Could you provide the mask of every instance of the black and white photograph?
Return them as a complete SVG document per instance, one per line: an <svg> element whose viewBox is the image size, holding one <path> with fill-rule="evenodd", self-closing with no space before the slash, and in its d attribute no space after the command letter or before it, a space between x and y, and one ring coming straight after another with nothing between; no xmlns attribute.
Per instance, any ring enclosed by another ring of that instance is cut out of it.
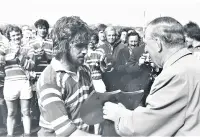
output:
<svg viewBox="0 0 200 137"><path fill-rule="evenodd" d="M163 137L200 137L200 12L200 0L195 0L1 0L0 17L0 137L82 137L86 136L97 137L146 137L150 136Z"/></svg>

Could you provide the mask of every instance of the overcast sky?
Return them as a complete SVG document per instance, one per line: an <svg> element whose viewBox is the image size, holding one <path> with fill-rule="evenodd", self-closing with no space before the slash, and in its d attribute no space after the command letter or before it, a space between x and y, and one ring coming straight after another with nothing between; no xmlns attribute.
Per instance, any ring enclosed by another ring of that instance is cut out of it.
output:
<svg viewBox="0 0 200 137"><path fill-rule="evenodd" d="M48 20L52 26L60 17L65 16L69 16L73 15L80 16L83 20L89 24L96 24L101 23L117 25L132 26L144 26L148 22L153 19L160 16L171 16L175 18L179 21L184 25L186 23L190 20L196 22L200 25L200 0L1 0L1 6L0 10L1 16L0 23L23 24L27 24L32 25L37 19L42 18ZM145 19L144 16L144 11L145 13Z"/></svg>

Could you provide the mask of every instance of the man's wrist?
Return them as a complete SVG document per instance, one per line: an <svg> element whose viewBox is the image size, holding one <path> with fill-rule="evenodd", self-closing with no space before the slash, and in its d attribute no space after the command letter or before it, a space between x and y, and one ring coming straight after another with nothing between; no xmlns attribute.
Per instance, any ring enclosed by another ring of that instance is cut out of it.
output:
<svg viewBox="0 0 200 137"><path fill-rule="evenodd" d="M116 128L119 132L119 125L121 118L122 117L119 117L116 125Z"/></svg>
<svg viewBox="0 0 200 137"><path fill-rule="evenodd" d="M121 118L120 116L117 121L115 123L115 129L117 134L120 135L120 127L119 126Z"/></svg>

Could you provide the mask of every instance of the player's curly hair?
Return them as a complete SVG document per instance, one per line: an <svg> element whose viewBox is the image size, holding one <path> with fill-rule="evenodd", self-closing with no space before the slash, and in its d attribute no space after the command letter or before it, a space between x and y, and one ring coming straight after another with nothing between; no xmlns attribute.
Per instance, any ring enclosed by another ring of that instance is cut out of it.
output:
<svg viewBox="0 0 200 137"><path fill-rule="evenodd" d="M59 19L54 26L52 32L52 37L54 48L54 49L57 53L56 54L56 58L59 59L61 58L63 54L61 53L66 53L69 48L69 45L75 43L88 43L90 38L91 32L91 31L86 23L79 18L80 17L74 16L66 17L64 16Z"/></svg>

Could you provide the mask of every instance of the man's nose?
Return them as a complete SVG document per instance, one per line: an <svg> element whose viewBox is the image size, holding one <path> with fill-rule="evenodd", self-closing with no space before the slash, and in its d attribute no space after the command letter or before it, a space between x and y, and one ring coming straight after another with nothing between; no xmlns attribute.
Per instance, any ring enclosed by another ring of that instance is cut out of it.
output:
<svg viewBox="0 0 200 137"><path fill-rule="evenodd" d="M87 48L85 48L82 50L82 54L87 54Z"/></svg>

